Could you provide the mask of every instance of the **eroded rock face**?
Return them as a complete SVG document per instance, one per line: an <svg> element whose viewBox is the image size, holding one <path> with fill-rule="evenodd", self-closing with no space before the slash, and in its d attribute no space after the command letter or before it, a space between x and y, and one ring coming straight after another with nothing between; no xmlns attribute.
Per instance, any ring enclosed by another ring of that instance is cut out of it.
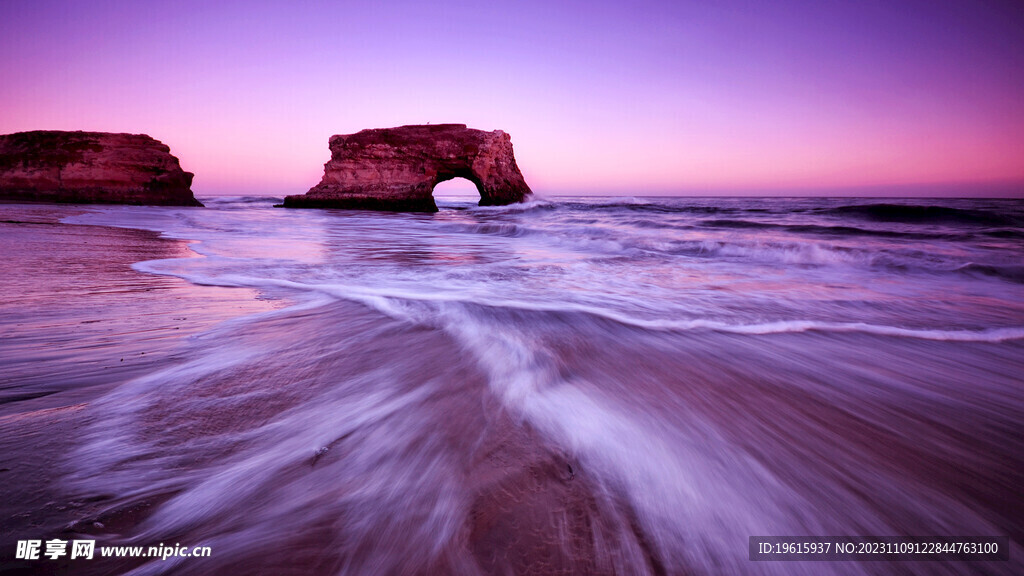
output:
<svg viewBox="0 0 1024 576"><path fill-rule="evenodd" d="M332 156L325 169L321 182L304 195L286 196L283 206L288 207L348 208L402 211L438 211L431 192L436 184L460 176L474 183L481 195L480 205L503 205L522 201L532 193L516 164L509 135L502 131L487 132L468 128L463 124L441 124L437 125L414 125L392 128L364 130L354 134L331 136L329 143Z"/></svg>
<svg viewBox="0 0 1024 576"><path fill-rule="evenodd" d="M33 131L0 136L0 200L42 202L201 206L190 189L194 174L182 170L177 158L170 154L169 147L146 135L91 132Z"/></svg>

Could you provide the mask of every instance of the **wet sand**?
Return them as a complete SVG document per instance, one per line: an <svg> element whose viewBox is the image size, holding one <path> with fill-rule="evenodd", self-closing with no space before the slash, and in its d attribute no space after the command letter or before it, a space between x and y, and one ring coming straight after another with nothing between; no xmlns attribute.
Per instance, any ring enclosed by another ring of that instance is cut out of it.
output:
<svg viewBox="0 0 1024 576"><path fill-rule="evenodd" d="M140 566L143 561L123 559L13 561L17 539L97 538L97 546L124 542L176 491L128 498L116 493L83 496L69 491L65 477L75 472L69 464L98 415L91 405L104 394L138 377L181 362L189 349L187 338L229 318L281 307L282 302L262 300L251 290L195 286L176 278L141 274L130 267L135 261L195 257L185 242L163 239L148 231L62 224L59 219L82 209L63 206L1 205L0 241L11 248L0 288L7 297L0 305L0 320L7 331L0 345L5 370L0 385L0 566L5 572L31 574L119 574ZM466 518L450 548L430 561L400 568L405 573L498 573L567 574L611 572L624 556L644 557L642 534L628 535L631 550L616 554L616 527L604 519L615 503L599 502L585 471L568 455L548 446L528 424L504 411L487 390L484 374L452 368L441 357L432 362L415 359L406 378L413 385L434 374L448 384L436 398L434 414L462 414L461 423L443 432L446 441L466 456L459 481L470 498ZM175 406L160 403L145 413L137 434L164 445L224 433L226 428L253 429L316 391L308 382L287 382L275 377L287 357L266 360L267 378L255 372L196 384L188 392L198 397L252 394L257 386L270 387L263 398L236 412L178 415ZM338 554L336 522L324 522L313 532L278 534L272 549L251 551L240 569L247 573L286 574L329 573L374 561L379 552L354 546ZM353 304L342 305L355 333L367 326L367 349L348 349L345 371L352 377L390 362L401 371L376 335L380 315ZM440 349L458 347L441 334L395 328L395 346ZM188 572L214 574L227 567L215 557L210 561L189 558ZM345 449L344 437L322 458L313 455L308 466L325 468ZM198 535L165 533L160 540L194 542ZM287 320L266 323L259 330L288 330ZM610 547L600 552L593 547L602 532ZM193 461L181 471L199 470L210 462ZM400 543L382 541L376 545L401 547ZM619 559L598 558L603 552Z"/></svg>
<svg viewBox="0 0 1024 576"><path fill-rule="evenodd" d="M12 337L0 341L5 367L0 393L1 517L0 569L32 573L117 574L141 567L139 574L480 574L897 573L1019 573L1021 454L1020 339L997 342L801 330L752 336L708 330L653 330L574 309L545 310L410 298L350 299L348 268L374 262L358 279L375 286L408 276L410 286L424 281L424 261L408 258L422 244L443 236L435 225L408 239L382 223L377 236L357 231L365 216L332 223L333 214L304 215L245 207L206 214L178 235L205 239L206 259L195 259L185 244L130 230L56 224L66 207L9 207L0 230L5 246L23 247L7 264L2 324ZM1010 535L1012 562L754 564L747 559L748 536L759 534ZM214 555L204 559L12 562L15 539L95 538L98 546L209 545ZM232 285L238 277L271 292L308 267L306 282L342 296L325 298L318 290L283 292L302 305L287 308L247 290L189 285L173 278L138 274L128 264L144 259L191 258L147 265L149 269L187 271L198 282ZM488 294L499 275L472 258L462 277ZM219 323L223 319L276 307L280 310ZM154 213L111 211L127 221ZM267 230L279 230L278 251L266 240ZM399 266L382 265L393 254Z"/></svg>
<svg viewBox="0 0 1024 576"><path fill-rule="evenodd" d="M252 290L194 286L180 279L142 274L130 268L132 263L153 259L195 257L186 242L163 239L151 231L61 224L59 219L89 209L69 206L1 204L0 209L0 242L5 248L0 285L0 321L4 334L0 346L3 370L0 376L0 519L0 567L50 572L55 566L12 561L17 540L51 537L98 507L95 503L68 500L58 483L87 422L89 402L132 378L178 361L183 339L226 319L279 307L282 303L258 299Z"/></svg>
<svg viewBox="0 0 1024 576"><path fill-rule="evenodd" d="M645 556L643 537L635 523L623 535L620 509L573 457L557 449L521 418L505 410L489 390L485 375L472 366L454 362L440 351L454 351L459 346L440 331L411 327L354 303L341 302L310 312L293 312L246 326L242 348L256 348L272 334L293 333L293 344L247 363L242 371L230 369L180 384L170 396L197 400L193 402L160 402L138 409L111 427L112 432L132 426L131 442L142 447L142 460L160 460L160 464L130 463L127 470L111 469L111 484L150 473L168 489L141 486L144 497L125 500L111 494L97 514L82 517L73 530L105 542L133 540L134 544L211 542L214 554L210 559L187 559L187 573L216 575L230 569L253 574L590 574L621 573L635 565L656 562ZM302 429L288 429L265 450L254 451L251 442L265 439L296 410L313 403L325 405L329 428L339 430L321 453L305 440L317 426L315 418ZM253 470L257 476L243 498L221 492L212 498L197 486L240 469ZM393 387L388 393L403 406L375 417L378 405L361 405L361 393L380 398L366 383L384 371ZM448 496L454 500L451 536L426 556L438 535L427 527ZM338 344L323 340L323 326L346 325L347 338ZM273 518L280 492L292 494L279 518ZM287 444L308 447L296 454ZM311 348L321 355L311 362L308 357ZM117 570L135 565L122 561Z"/></svg>

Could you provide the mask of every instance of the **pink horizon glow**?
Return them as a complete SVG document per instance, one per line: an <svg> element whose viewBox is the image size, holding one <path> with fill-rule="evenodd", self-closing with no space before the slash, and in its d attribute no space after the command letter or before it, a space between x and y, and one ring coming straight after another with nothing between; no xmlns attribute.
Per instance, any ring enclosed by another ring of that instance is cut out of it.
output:
<svg viewBox="0 0 1024 576"><path fill-rule="evenodd" d="M953 2L937 7L921 1L839 5L791 0L767 6L748 0L682 7L672 2L515 3L500 4L394 2L383 8L353 3L137 3L112 1L89 3L11 0L0 7L0 133L45 129L146 133L168 144L185 169L196 174L193 188L198 195L302 193L321 179L329 135L403 124L454 122L511 133L518 163L531 186L539 193L798 193L818 190L831 193L943 183L964 191L999 187L1004 195L1024 196L1024 40L1019 33L1024 15L1010 4Z"/></svg>

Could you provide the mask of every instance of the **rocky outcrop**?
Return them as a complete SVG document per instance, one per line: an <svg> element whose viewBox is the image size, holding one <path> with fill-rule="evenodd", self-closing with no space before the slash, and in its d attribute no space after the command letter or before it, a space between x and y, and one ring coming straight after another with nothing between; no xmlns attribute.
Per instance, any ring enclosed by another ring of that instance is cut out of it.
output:
<svg viewBox="0 0 1024 576"><path fill-rule="evenodd" d="M479 205L503 205L522 201L531 193L515 161L510 136L502 131L487 132L468 128L463 124L442 124L438 125L414 125L392 128L365 130L349 135L334 135L330 139L331 160L325 164L324 175L320 183L304 195L286 196L283 207L347 208L401 211L438 211L431 193L436 184L459 176L475 183L481 197Z"/></svg>
<svg viewBox="0 0 1024 576"><path fill-rule="evenodd" d="M193 174L182 170L177 158L170 154L169 147L146 135L121 134L92 132L32 131L0 136L0 200L42 202L201 206L190 189Z"/></svg>

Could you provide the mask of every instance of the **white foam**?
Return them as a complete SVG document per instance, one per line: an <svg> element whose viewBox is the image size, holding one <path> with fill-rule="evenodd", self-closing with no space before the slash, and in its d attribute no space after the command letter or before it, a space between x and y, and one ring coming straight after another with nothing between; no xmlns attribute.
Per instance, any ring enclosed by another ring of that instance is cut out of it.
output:
<svg viewBox="0 0 1024 576"><path fill-rule="evenodd" d="M331 284L313 284L269 278L259 278L242 275L224 275L213 277L182 275L186 279L199 284L252 288L281 287L307 292L316 292L340 299L361 302L391 316L405 320L429 322L428 318L419 313L414 316L411 309L401 302L463 303L491 307L546 312L576 312L597 316L620 323L646 329L665 331L684 331L703 330L748 335L761 335L808 332L859 333L928 340L996 343L1011 340L1024 339L1024 327L1006 327L975 330L962 329L958 330L902 327L872 324L861 322L834 322L797 319L745 324L703 319L678 320L638 318L610 309L567 302L555 303L529 302L476 295L470 297L442 292L412 291L394 288L378 289L355 285Z"/></svg>

